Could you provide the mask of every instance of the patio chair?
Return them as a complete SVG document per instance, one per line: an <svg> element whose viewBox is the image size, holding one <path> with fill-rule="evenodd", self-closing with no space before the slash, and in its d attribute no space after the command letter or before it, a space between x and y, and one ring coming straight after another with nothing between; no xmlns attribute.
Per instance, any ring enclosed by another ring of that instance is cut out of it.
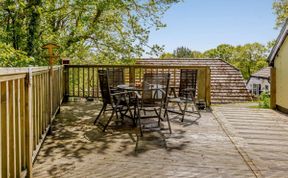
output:
<svg viewBox="0 0 288 178"><path fill-rule="evenodd" d="M179 90L178 97L174 95L173 97L169 97L168 102L169 103L177 103L177 104L179 108L180 112L168 109L169 112L171 112L182 115L181 122L183 122L186 113L194 113L201 117L200 113L195 103L195 98L197 83L197 70L191 69L181 69L180 74L180 85ZM188 111L187 108L187 107L190 102L192 105L192 111ZM184 108L182 109L181 105L183 105L184 103Z"/></svg>
<svg viewBox="0 0 288 178"><path fill-rule="evenodd" d="M118 68L107 68L108 72L108 74L109 86L112 93L116 91L119 91L119 88L118 90L117 86L125 83L124 76L124 69L119 67L120 68L116 67Z"/></svg>
<svg viewBox="0 0 288 178"><path fill-rule="evenodd" d="M103 132L105 131L112 119L115 113L116 113L116 116L118 119L118 115L117 113L120 113L122 118L122 115L123 117L122 111L126 111L125 112L129 111L131 116L132 116L132 114L130 108L129 103L126 96L127 94L127 92L116 92L112 94L110 90L110 86L108 76L108 71L106 70L98 70L99 81L100 83L100 88L102 99L103 104L102 108L99 113L94 122L94 126L97 123L100 117L103 112L108 111L107 108L108 105L110 105L112 109L112 113L106 124L104 125ZM126 110L125 108L126 106Z"/></svg>
<svg viewBox="0 0 288 178"><path fill-rule="evenodd" d="M134 92L136 93L136 102L137 118L139 129L140 127L141 136L143 136L143 131L148 130L153 130L157 129L156 127L152 128L146 128L145 130L145 124L144 126L143 124L144 128L142 128L142 120L152 118L156 118L158 119L158 131L160 128L160 121L166 119L168 123L170 134L172 133L171 128L169 117L166 109L167 101L167 94L169 86L170 74L168 73L145 73L143 82L141 96L138 92ZM164 118L162 118L162 110L164 110ZM149 112L152 112L152 115L149 113L149 116L148 113Z"/></svg>

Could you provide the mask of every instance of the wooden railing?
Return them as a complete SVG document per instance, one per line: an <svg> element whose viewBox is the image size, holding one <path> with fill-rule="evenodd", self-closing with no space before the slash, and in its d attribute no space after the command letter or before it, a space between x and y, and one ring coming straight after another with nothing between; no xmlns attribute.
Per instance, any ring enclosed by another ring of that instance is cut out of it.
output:
<svg viewBox="0 0 288 178"><path fill-rule="evenodd" d="M64 95L63 66L50 68L46 67L40 68L26 68L16 69L0 68L0 111L1 115L0 130L0 177L32 177L32 164L35 158L56 114L59 110Z"/></svg>
<svg viewBox="0 0 288 178"><path fill-rule="evenodd" d="M197 90L197 99L206 101L206 104L209 106L211 102L210 89L210 81L211 79L210 68L206 66L169 66L168 64L164 66L142 65L64 65L65 75L65 97L90 97L94 98L100 97L100 93L98 77L97 71L100 69L109 68L113 70L113 68L123 68L124 72L125 79L125 83L134 83L139 84L142 82L144 73L153 71L159 73L164 72L168 72L171 74L170 85L179 86L180 69L198 69Z"/></svg>
<svg viewBox="0 0 288 178"><path fill-rule="evenodd" d="M168 72L171 74L170 85L179 86L180 69L198 69L197 90L197 99L205 101L209 107L211 99L210 92L210 68L206 66L174 66L128 65L66 65L64 66L58 66L51 68L47 67L33 68L17 68L13 69L9 68L0 68L0 113L1 117L0 128L0 177L32 177L32 165L55 116L59 110L64 97L100 97L100 91L97 70L105 68L124 68L125 83L131 83L142 84L144 73L149 72L157 73Z"/></svg>

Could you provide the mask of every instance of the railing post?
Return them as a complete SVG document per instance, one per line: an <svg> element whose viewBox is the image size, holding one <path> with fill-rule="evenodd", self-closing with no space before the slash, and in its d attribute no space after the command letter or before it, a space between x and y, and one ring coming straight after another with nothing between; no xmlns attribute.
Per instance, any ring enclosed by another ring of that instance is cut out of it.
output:
<svg viewBox="0 0 288 178"><path fill-rule="evenodd" d="M129 83L135 83L135 67L131 66L129 66Z"/></svg>
<svg viewBox="0 0 288 178"><path fill-rule="evenodd" d="M3 160L2 155L2 144L3 146L2 139L2 129L3 131L2 126L2 119L0 121L0 177L2 177L2 158ZM2 85L0 81L0 118L2 118L2 114L1 115L2 111Z"/></svg>
<svg viewBox="0 0 288 178"><path fill-rule="evenodd" d="M33 143L33 136L32 117L32 100L33 102L32 87L33 83L32 82L32 70L30 67L28 70L28 74L26 77L26 88L25 92L26 98L25 96L26 100L25 106L26 104L26 110L25 112L26 116L25 123L26 129L25 127L26 133L26 149L25 149L27 153L26 152L27 158L26 156L27 166L27 176L28 178L32 178L32 161Z"/></svg>
<svg viewBox="0 0 288 178"><path fill-rule="evenodd" d="M198 91L198 98L197 96L198 101L206 101L206 72L205 67L203 70L202 68L198 70L197 81L198 88L197 93Z"/></svg>
<svg viewBox="0 0 288 178"><path fill-rule="evenodd" d="M59 114L60 113L61 99L61 93L62 95L61 88L61 82L62 84L61 77L61 69L62 68L58 67L58 80L57 78L58 84L58 95L59 93L58 97L59 95L58 102L59 108L57 113Z"/></svg>
<svg viewBox="0 0 288 178"><path fill-rule="evenodd" d="M206 94L205 92L206 103L206 107L207 106L209 107L211 104L211 71L209 67L207 67L206 70L206 78L205 82L206 82L205 90Z"/></svg>
<svg viewBox="0 0 288 178"><path fill-rule="evenodd" d="M49 112L50 110L49 114L50 112L49 124L53 123L52 122L53 112L53 65L50 65L49 68L49 98L50 100L49 105L50 105L49 109L50 107Z"/></svg>
<svg viewBox="0 0 288 178"><path fill-rule="evenodd" d="M64 96L63 101L66 102L68 101L69 93L69 67L66 65L64 65L64 70L63 68L64 72L64 75L63 73L64 77Z"/></svg>

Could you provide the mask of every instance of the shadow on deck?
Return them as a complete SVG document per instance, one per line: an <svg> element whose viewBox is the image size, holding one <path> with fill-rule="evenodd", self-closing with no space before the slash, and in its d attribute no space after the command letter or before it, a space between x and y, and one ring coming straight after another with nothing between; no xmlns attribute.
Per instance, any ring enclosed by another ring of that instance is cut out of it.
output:
<svg viewBox="0 0 288 178"><path fill-rule="evenodd" d="M93 122L101 107L101 103L93 102L71 102L62 104L61 112L55 120L52 129L52 134L47 137L38 156L33 169L35 177L145 177L250 177L254 176L227 136L223 131L215 119L212 113L203 111L201 119L195 121L195 117L189 115L183 123L180 122L180 117L175 115L171 115L172 129L172 134L170 135L168 130L162 130L157 132L145 133L143 138L139 138L136 134L138 130L132 127L130 121L123 125L112 123L104 134L101 127L94 126Z"/></svg>

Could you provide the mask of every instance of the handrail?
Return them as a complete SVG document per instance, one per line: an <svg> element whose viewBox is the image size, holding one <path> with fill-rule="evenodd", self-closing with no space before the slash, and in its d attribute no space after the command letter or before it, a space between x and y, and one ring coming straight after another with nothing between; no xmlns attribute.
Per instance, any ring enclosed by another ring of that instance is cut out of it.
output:
<svg viewBox="0 0 288 178"><path fill-rule="evenodd" d="M165 64L166 65L152 65L134 64L114 64L116 65L108 64L97 64L93 65L64 65L65 67L74 68L72 67L92 68L106 68L110 67L113 68L118 67L122 67L129 68L127 67L140 68L161 68L159 69L166 68L174 68L193 69L199 69L210 68L207 66L194 66L174 65L170 66Z"/></svg>

